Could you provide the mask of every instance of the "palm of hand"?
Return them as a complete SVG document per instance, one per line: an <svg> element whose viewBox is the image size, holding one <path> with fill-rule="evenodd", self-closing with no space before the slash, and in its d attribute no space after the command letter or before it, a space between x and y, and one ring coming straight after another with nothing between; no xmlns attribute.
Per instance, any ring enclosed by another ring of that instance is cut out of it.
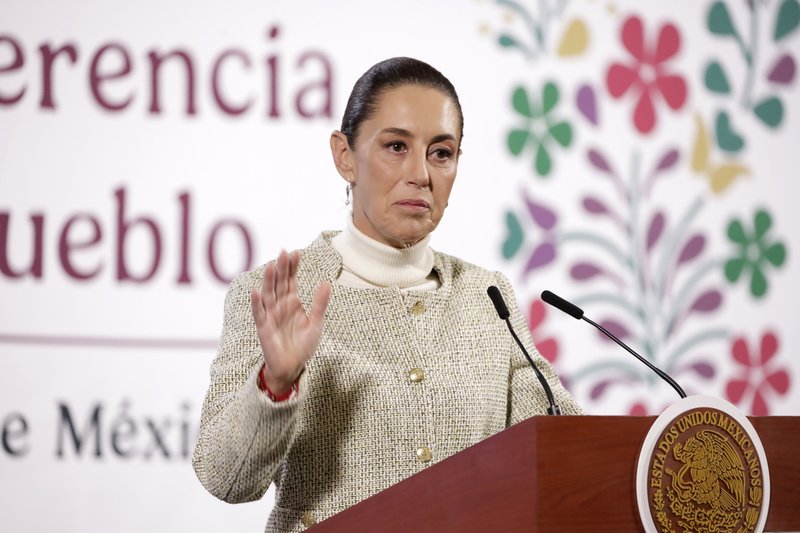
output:
<svg viewBox="0 0 800 533"><path fill-rule="evenodd" d="M311 312L308 316L299 299L297 291L297 269L301 255L296 252L289 255L283 250L275 263L271 263L266 267L261 292L254 288L251 294L252 311L263 353L265 368L265 379L270 390L277 393L288 389L301 373L306 363L316 351L322 332L323 318L330 296L330 285L326 283L321 284L314 293Z"/></svg>

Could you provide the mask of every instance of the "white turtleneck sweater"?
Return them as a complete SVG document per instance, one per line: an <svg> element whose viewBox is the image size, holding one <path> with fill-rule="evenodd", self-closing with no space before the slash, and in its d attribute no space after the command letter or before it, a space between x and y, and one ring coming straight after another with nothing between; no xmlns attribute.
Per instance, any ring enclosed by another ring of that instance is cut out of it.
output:
<svg viewBox="0 0 800 533"><path fill-rule="evenodd" d="M349 213L345 229L331 240L332 247L342 256L343 268L338 280L341 284L356 288L397 287L404 292L412 290L436 290L440 285L440 280L433 269L434 259L433 250L428 246L430 235L409 248L398 249L371 239L356 228Z"/></svg>

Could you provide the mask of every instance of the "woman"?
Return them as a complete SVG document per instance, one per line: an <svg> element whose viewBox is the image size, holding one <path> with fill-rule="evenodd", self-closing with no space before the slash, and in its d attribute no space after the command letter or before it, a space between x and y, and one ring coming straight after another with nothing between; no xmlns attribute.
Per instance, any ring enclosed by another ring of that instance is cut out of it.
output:
<svg viewBox="0 0 800 533"><path fill-rule="evenodd" d="M201 483L213 494L229 503L261 499L271 481L276 484L276 500L266 531L299 531L517 422L547 409L545 394L486 296L487 286L498 285L507 302L515 302L511 286L503 276L430 249L427 242L443 215L456 174L464 123L458 98L448 79L427 64L410 58L394 58L375 65L358 80L348 102L340 131L332 133L330 142L334 163L352 195L352 218L343 232L325 232L302 253L281 253L277 261L235 279L226 298L224 326L218 356L214 362L193 463ZM551 367L535 352L522 314L514 307L511 320L554 390L556 400L567 415L580 410L560 384Z"/></svg>

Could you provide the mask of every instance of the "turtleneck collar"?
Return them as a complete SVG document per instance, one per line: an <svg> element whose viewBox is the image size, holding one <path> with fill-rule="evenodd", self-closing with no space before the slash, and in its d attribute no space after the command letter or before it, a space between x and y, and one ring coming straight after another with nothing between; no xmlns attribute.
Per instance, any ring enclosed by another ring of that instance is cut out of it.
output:
<svg viewBox="0 0 800 533"><path fill-rule="evenodd" d="M402 289L417 289L428 290L437 288L439 284L438 275L433 271L434 261L434 254L429 245L430 235L409 248L398 249L371 239L356 228L352 220L352 215L348 214L345 229L331 240L332 247L342 256L343 269L339 279L344 285L367 287L398 287Z"/></svg>

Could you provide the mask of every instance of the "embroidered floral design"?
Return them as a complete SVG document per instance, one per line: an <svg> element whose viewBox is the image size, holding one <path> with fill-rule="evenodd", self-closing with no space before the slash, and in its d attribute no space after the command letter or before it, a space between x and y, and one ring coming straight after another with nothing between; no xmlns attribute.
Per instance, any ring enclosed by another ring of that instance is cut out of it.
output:
<svg viewBox="0 0 800 533"><path fill-rule="evenodd" d="M532 271L550 264L556 259L556 247L553 236L558 219L556 212L544 204L534 200L529 194L523 192L523 198L525 205L527 217L535 228L534 231L541 234L541 239L528 253L523 274L523 278L527 277ZM512 211L507 211L506 218L507 236L502 245L502 254L505 259L510 259L520 252L525 244L526 232L517 215Z"/></svg>
<svg viewBox="0 0 800 533"><path fill-rule="evenodd" d="M738 248L735 256L728 260L725 264L724 270L726 278L732 283L736 283L746 269L750 271L750 292L755 298L762 298L768 290L768 283L765 273L766 266L770 264L777 268L783 265L786 255L786 249L782 242L769 243L766 235L772 224L770 214L763 210L759 210L754 217L754 229L752 233L746 232L741 221L737 219L728 224L727 236Z"/></svg>
<svg viewBox="0 0 800 533"><path fill-rule="evenodd" d="M512 97L512 104L517 113L522 116L525 122L521 127L514 129L509 133L507 141L509 150L513 155L518 156L522 153L526 146L530 144L535 152L535 170L541 176L548 176L552 168L552 162L548 147L553 141L565 148L571 145L572 139L572 127L567 121L559 121L551 115L559 101L559 91L555 83L549 82L544 85L541 101L533 100L523 87L516 87Z"/></svg>
<svg viewBox="0 0 800 533"><path fill-rule="evenodd" d="M502 258L515 263L521 284L542 283L532 275L562 274L572 281L571 299L589 311L605 327L634 344L643 355L677 378L689 393L712 389L751 407L758 414L788 399L790 367L774 368L775 333L766 334L761 353L749 354L743 339L736 341L733 362L725 354L736 338L724 316L719 316L740 277L748 281L750 303L766 300L769 271L786 263L786 237L772 229L772 214L762 209L752 217L736 205L726 218L700 221L699 216L712 202L725 202L733 186L764 175L745 158L754 136L779 132L791 109L788 91L796 86L797 53L786 45L800 33L800 0L751 1L742 5L708 0L696 25L711 32L708 56L692 47L688 23L651 23L646 15L610 13L621 22L612 35L598 33L589 17L582 23L565 10L562 43L532 32L537 39L526 40L525 26L518 24L499 37L501 47L524 52L528 62L537 64L529 77L544 85L511 84L514 125L503 133L510 155L530 160L537 176L570 181L572 193L553 198L527 179L515 201L518 207L506 209ZM560 376L591 404L605 400L609 391L629 395L621 410L633 415L658 414L667 404L649 390L662 385L640 365L602 352ZM535 62L545 56L562 64L578 60L592 43L619 40L626 51L606 56L597 70L586 68L581 77L546 78L550 63ZM529 326L540 353L553 363L571 354L567 339L544 327L547 307L537 299L529 303ZM695 114L695 130L668 139L652 135L661 118L663 134L669 134L665 119L688 108ZM701 61L691 80L715 105L690 99L682 46ZM666 204L658 189L669 180L686 181L686 196ZM621 119L620 111L632 120L630 151L608 128ZM525 22L523 3L495 1L514 13L506 22ZM573 172L575 148L588 159L588 173ZM768 128L744 128L741 118L754 118ZM713 227L728 233L722 242L710 237ZM709 184L693 195L695 175ZM742 66L732 47L737 46L744 62ZM561 210L573 200L576 210Z"/></svg>
<svg viewBox="0 0 800 533"><path fill-rule="evenodd" d="M659 93L672 110L679 110L686 101L687 89L685 80L679 75L667 74L665 63L678 52L680 45L680 38L677 28L671 24L664 24L660 29L654 50L645 46L644 32L641 19L634 15L625 21L621 33L622 42L626 49L632 56L630 63L613 63L607 72L606 81L607 87L612 97L619 98L631 90L638 98L634 111L633 120L636 129L642 133L650 133L656 125L656 114L653 99Z"/></svg>
<svg viewBox="0 0 800 533"><path fill-rule="evenodd" d="M726 386L726 395L731 402L748 409L751 414L757 416L769 415L768 398L773 395L785 395L789 389L790 380L789 375L785 368L775 368L774 358L780 345L776 336L772 331L768 331L762 336L758 353L751 353L746 340L740 337L735 340L732 346L732 358L741 371L740 377L730 380Z"/></svg>

